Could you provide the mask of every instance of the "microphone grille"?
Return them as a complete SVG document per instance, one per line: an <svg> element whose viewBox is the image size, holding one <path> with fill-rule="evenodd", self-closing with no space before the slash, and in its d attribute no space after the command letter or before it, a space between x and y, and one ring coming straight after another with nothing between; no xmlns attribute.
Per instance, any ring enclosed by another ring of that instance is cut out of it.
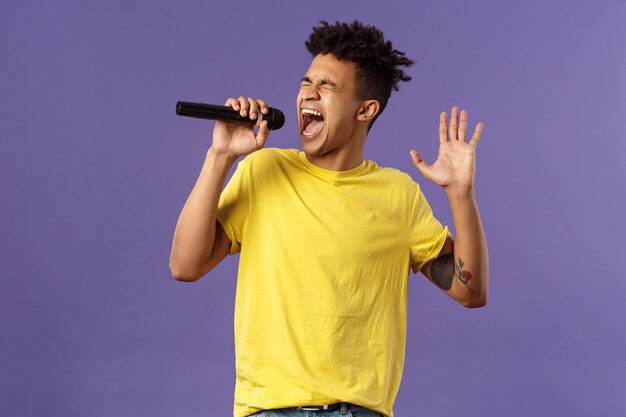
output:
<svg viewBox="0 0 626 417"><path fill-rule="evenodd" d="M271 130L275 130L279 129L284 125L285 119L284 114L279 110L275 108L269 108L268 116L270 116L268 122L268 128Z"/></svg>

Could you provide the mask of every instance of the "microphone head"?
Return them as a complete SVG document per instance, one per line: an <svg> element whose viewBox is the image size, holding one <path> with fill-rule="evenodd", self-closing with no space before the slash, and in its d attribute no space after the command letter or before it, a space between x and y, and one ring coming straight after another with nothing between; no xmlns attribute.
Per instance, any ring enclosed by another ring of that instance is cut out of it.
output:
<svg viewBox="0 0 626 417"><path fill-rule="evenodd" d="M270 107L268 113L264 118L268 120L268 128L271 130L277 130L281 128L284 124L285 120L284 114L279 110L275 108Z"/></svg>

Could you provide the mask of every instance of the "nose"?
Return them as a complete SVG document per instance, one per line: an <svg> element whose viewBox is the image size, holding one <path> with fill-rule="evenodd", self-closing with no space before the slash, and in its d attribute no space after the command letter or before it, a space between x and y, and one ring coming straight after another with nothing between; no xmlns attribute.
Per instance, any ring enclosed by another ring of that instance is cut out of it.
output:
<svg viewBox="0 0 626 417"><path fill-rule="evenodd" d="M317 86L313 84L301 87L301 90L300 95L303 100L316 100L320 98L319 92Z"/></svg>

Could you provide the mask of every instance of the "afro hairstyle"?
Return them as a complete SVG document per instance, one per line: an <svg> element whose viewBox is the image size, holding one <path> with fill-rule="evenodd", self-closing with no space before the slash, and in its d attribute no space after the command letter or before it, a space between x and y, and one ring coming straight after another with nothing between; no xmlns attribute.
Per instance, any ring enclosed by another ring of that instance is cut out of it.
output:
<svg viewBox="0 0 626 417"><path fill-rule="evenodd" d="M331 54L340 60L349 60L357 63L357 71L355 76L356 98L360 100L373 99L378 101L380 105L380 110L369 126L370 127L386 106L392 90L398 91L398 82L403 81L410 81L411 77L406 74L401 67L410 67L415 62L405 56L405 53L394 49L391 42L384 39L383 32L373 26L367 25L355 20L351 24L338 22L331 25L326 21L321 20L319 26L314 27L312 32L305 44L306 48L312 56Z"/></svg>

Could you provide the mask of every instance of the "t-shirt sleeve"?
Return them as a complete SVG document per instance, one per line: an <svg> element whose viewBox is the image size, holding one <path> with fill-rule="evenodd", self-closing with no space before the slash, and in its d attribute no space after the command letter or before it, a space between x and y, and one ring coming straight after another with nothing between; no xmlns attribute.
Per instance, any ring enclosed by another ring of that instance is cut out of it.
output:
<svg viewBox="0 0 626 417"><path fill-rule="evenodd" d="M217 219L231 242L230 254L233 255L240 252L245 233L247 223L250 217L252 185L248 162L244 159L238 163L237 168L221 194L218 205Z"/></svg>
<svg viewBox="0 0 626 417"><path fill-rule="evenodd" d="M434 216L431 208L420 189L418 188L413 209L411 224L410 249L411 263L414 272L419 271L423 265L436 257L442 249L447 237L451 236L447 226L443 226Z"/></svg>

